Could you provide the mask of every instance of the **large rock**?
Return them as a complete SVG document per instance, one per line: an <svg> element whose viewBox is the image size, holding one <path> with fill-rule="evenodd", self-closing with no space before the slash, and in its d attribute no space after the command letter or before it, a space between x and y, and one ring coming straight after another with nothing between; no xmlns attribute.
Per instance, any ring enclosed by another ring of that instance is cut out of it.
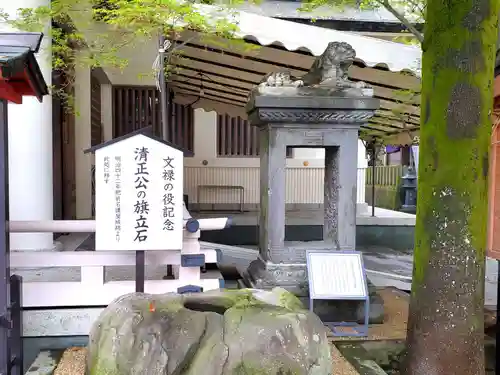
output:
<svg viewBox="0 0 500 375"><path fill-rule="evenodd" d="M117 299L104 310L92 328L89 340L88 375L289 375L332 375L332 363L325 328L317 316L306 310L297 298L283 289L275 288L271 292L252 289L215 291L186 295L168 294L162 295L130 294Z"/></svg>

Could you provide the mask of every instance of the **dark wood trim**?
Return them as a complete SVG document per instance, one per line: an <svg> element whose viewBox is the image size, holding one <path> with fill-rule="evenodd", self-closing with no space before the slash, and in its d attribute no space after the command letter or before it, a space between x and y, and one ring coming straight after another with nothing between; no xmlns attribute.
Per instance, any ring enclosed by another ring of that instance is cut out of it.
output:
<svg viewBox="0 0 500 375"><path fill-rule="evenodd" d="M257 81L252 81L243 79L238 77L230 76L218 73L214 73L203 69L193 68L188 66L181 63L175 65L180 68L182 73L182 70L189 70L197 73L201 73L207 76L212 77L219 77L232 80L232 81L245 83L253 85L254 85L259 82ZM232 69L236 69L233 66Z"/></svg>
<svg viewBox="0 0 500 375"><path fill-rule="evenodd" d="M52 132L53 140L53 169L54 219L65 220L76 219L76 182L75 159L75 132L74 109L69 107L59 96L52 96L53 104ZM70 96L74 95L74 88L68 85L69 78L63 72L53 72L53 85L57 87L66 86L66 93Z"/></svg>
<svg viewBox="0 0 500 375"><path fill-rule="evenodd" d="M246 105L246 101L244 101L234 100L234 99L207 93L203 96L203 98L207 98L212 100L219 101L223 103L230 104L237 106L243 107ZM182 92L186 92L188 96L189 95L192 95L196 97L199 97L199 90L184 88L184 87L180 88L179 86L178 90Z"/></svg>
<svg viewBox="0 0 500 375"><path fill-rule="evenodd" d="M291 68L295 70L302 71L305 73L310 69L308 69L278 61L269 60L249 55L245 55L244 60L256 62L271 65L278 68L290 69ZM233 52L228 49L220 49L201 45L194 43L187 43L184 45L194 48L214 53L227 55L238 58L242 58L242 54ZM219 64L206 60L197 58L193 58L189 56L183 56L183 59L186 58L192 59L197 61L204 62L214 65L219 65ZM263 72L259 71L242 69L242 71L246 71L249 73L265 75L270 72ZM221 66L228 67L235 69L233 66L229 66L222 64ZM288 52L292 54L298 51L289 51L285 49ZM261 48L263 47L259 44L258 44ZM272 46L265 46L266 48ZM308 55L312 56L311 54Z"/></svg>
<svg viewBox="0 0 500 375"><path fill-rule="evenodd" d="M171 83L175 86L179 84L183 86L178 86L176 87L183 88L185 87L184 86L188 86L196 88L199 91L203 89L205 91L213 91L217 93L224 94L226 94L234 96L241 97L242 100L247 100L245 95L240 94L230 90L226 90L212 87L203 86L199 81L197 83L194 79L193 81L195 82L188 81L172 80ZM205 81L203 82L210 83L210 81L209 81Z"/></svg>
<svg viewBox="0 0 500 375"><path fill-rule="evenodd" d="M153 86L140 86L114 85L112 94L113 126L113 138L117 138L138 130L151 127L154 135L159 136L161 133L161 115L160 92ZM192 106L168 102L167 115L169 122L167 128L166 141L183 150L186 156L192 156L194 149L194 115ZM168 96L172 99L171 90L167 88L168 92Z"/></svg>
<svg viewBox="0 0 500 375"><path fill-rule="evenodd" d="M226 114L217 114L217 156L226 158L229 157L236 157L240 158L249 157L260 157L259 150L260 146L259 131L258 127L251 125L248 120L243 119L240 117L232 117ZM289 159L293 154L293 147L287 147L286 154Z"/></svg>
<svg viewBox="0 0 500 375"><path fill-rule="evenodd" d="M101 83L94 73L92 71L91 78L91 93L90 97L91 109L90 114L91 136L91 146L97 145L103 142L102 110Z"/></svg>

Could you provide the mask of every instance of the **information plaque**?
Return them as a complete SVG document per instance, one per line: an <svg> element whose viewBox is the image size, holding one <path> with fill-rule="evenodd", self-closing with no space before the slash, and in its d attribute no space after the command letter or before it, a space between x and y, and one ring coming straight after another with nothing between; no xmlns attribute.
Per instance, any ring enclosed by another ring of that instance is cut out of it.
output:
<svg viewBox="0 0 500 375"><path fill-rule="evenodd" d="M95 152L96 210L96 250L140 250L181 250L183 242L183 155L182 151L149 134L138 133L120 137L94 148Z"/></svg>
<svg viewBox="0 0 500 375"><path fill-rule="evenodd" d="M365 305L365 309L364 324L360 325L355 322L324 322L329 327L330 327L334 336L367 336L368 332L369 306L369 296L362 256L362 253L354 251L338 251L310 250L306 252L309 288L310 302L310 310L313 311L314 305L314 300L344 300L363 301Z"/></svg>

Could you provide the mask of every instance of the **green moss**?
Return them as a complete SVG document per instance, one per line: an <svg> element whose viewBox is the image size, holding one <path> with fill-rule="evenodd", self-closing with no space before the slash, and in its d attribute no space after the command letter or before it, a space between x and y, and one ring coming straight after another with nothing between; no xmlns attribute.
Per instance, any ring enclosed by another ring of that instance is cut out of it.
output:
<svg viewBox="0 0 500 375"><path fill-rule="evenodd" d="M256 364L246 361L241 362L232 370L231 375L273 375L279 372L280 367L280 363L264 364ZM281 371L283 375L299 375L301 372L298 370L289 370L285 372Z"/></svg>
<svg viewBox="0 0 500 375"><path fill-rule="evenodd" d="M157 312L172 313L178 312L179 311L184 308L181 299L177 300L163 300L155 301L151 302ZM142 313L150 313L150 302L147 302L142 308Z"/></svg>
<svg viewBox="0 0 500 375"><path fill-rule="evenodd" d="M243 289L234 299L234 305L232 305L236 308L243 308L251 306L262 305L262 302L258 301L253 295L251 290L247 289Z"/></svg>
<svg viewBox="0 0 500 375"><path fill-rule="evenodd" d="M116 364L104 358L104 357L108 355L101 356L102 353L99 353L96 360L91 364L90 368L89 375L120 375L116 368Z"/></svg>
<svg viewBox="0 0 500 375"><path fill-rule="evenodd" d="M299 311L304 309L304 307L301 301L293 294L282 288L273 288L272 292L278 295L279 296L279 300L280 306L291 311Z"/></svg>
<svg viewBox="0 0 500 375"><path fill-rule="evenodd" d="M496 47L498 14L500 3L496 0L428 0L422 74L419 186L418 193L411 309L409 324L409 346L415 348L409 355L409 363L416 368L424 359L430 363L446 363L453 367L447 372L472 374L484 373L484 366L477 364L481 357L482 345L456 346L465 333L473 337L469 342L482 343L482 326L484 302L484 273L488 208L488 158L491 142L492 79ZM453 347L438 344L443 337L454 343Z"/></svg>
<svg viewBox="0 0 500 375"><path fill-rule="evenodd" d="M420 135L420 158L418 204L418 212L416 228L415 271L415 280L418 284L423 280L431 249L437 246L432 244L432 238L440 228L436 228L436 212L443 213L447 211L443 201L442 193L445 188L452 188L456 199L453 204L461 205L462 211L468 210L464 224L468 230L472 247L476 250L478 259L484 259L486 243L486 233L488 180L484 173L484 159L489 155L491 131L492 86L494 51L494 46L496 39L496 13L492 12L478 31L472 32L463 27L462 19L472 12L472 1L453 1L452 9L446 0L434 0L426 25L428 30L435 30L425 51L423 64L422 109L422 123ZM447 121L449 104L452 92L458 82L465 82L480 91L480 120L475 129L473 136L463 137L450 137ZM470 59L474 59L471 45L475 43L479 47L476 65L482 65L483 69L472 69L468 72L458 68L458 64L450 53L450 49L457 51L458 59L460 53L467 54ZM497 1L490 1L492 10L498 8ZM446 21L440 16L433 16L433 13L440 15L449 15ZM448 220L456 219L449 216Z"/></svg>

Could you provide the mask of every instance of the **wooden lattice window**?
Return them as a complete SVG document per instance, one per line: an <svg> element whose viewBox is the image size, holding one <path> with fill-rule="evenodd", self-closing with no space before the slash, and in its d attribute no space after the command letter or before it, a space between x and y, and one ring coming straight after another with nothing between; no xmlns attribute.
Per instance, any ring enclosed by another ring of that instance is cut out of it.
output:
<svg viewBox="0 0 500 375"><path fill-rule="evenodd" d="M257 157L260 155L259 150L259 131L257 127L252 125L246 120L239 117L232 117L228 115L219 115L217 117L217 152L219 157ZM292 157L292 147L287 147L287 157Z"/></svg>
<svg viewBox="0 0 500 375"><path fill-rule="evenodd" d="M135 86L115 86L113 90L113 117L114 137L118 137L139 129L151 126L157 135L161 135L161 118L160 95L159 91L155 87ZM173 103L167 106L168 125L166 139L177 146L187 151L193 152L194 146L194 112L191 106L179 105L181 104Z"/></svg>
<svg viewBox="0 0 500 375"><path fill-rule="evenodd" d="M258 128L250 125L250 123L240 117L231 117L227 115L219 115L217 117L217 144L218 156L227 157L255 157L259 156L259 139Z"/></svg>
<svg viewBox="0 0 500 375"><path fill-rule="evenodd" d="M101 115L102 108L101 107L101 85L99 81L96 77L92 76L91 79L91 109L90 113L91 125L91 146L95 146L103 142L102 126Z"/></svg>

